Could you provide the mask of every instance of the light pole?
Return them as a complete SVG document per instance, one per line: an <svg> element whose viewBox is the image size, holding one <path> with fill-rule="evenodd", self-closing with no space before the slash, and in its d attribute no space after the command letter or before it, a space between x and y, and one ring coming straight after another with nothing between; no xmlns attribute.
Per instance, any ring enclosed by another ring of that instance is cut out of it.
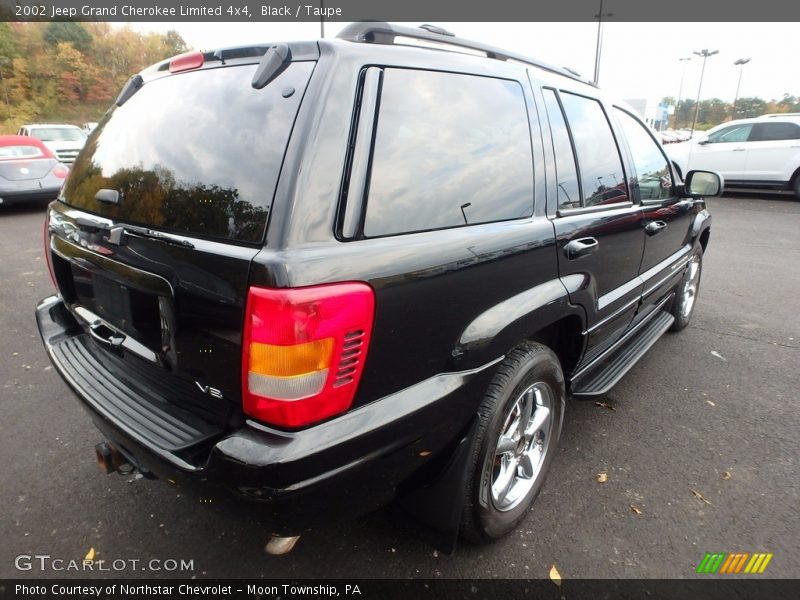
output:
<svg viewBox="0 0 800 600"><path fill-rule="evenodd" d="M682 89L684 81L686 66L685 62L691 61L691 57L685 57L683 58L679 58L679 62L684 63L683 65L679 88L679 92L676 103L675 108L675 123L674 125L677 130L678 124L678 115L679 105L681 100L682 94Z"/></svg>
<svg viewBox="0 0 800 600"><path fill-rule="evenodd" d="M706 61L708 57L719 53L717 50L711 51L704 49L692 53L703 58L703 63L701 71L701 75L698 87L697 97L693 121L691 131L691 135L693 136L699 109L699 101L703 80Z"/></svg>
<svg viewBox="0 0 800 600"><path fill-rule="evenodd" d="M736 91L735 97L733 105L732 116L735 120L736 116L736 106L738 99L739 93L743 70L743 66L752 60L749 58L742 58L737 60L733 64L740 67L740 69Z"/></svg>
<svg viewBox="0 0 800 600"><path fill-rule="evenodd" d="M593 83L599 84L599 76L602 42L602 31L603 17L612 17L614 13L603 13L603 4L604 0L600 0L600 8L599 13L595 16L598 20L596 51L594 75Z"/></svg>
<svg viewBox="0 0 800 600"><path fill-rule="evenodd" d="M324 25L324 0L320 0L320 14L321 12L320 21L320 36L323 40L325 38Z"/></svg>

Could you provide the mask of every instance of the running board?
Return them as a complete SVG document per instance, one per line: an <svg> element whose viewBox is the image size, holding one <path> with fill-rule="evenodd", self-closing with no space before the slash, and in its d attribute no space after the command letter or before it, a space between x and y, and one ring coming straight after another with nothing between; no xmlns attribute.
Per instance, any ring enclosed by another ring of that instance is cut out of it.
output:
<svg viewBox="0 0 800 600"><path fill-rule="evenodd" d="M604 395L614 387L618 382L671 326L674 321L674 316L662 310L658 315L651 319L646 325L632 333L629 339L623 344L585 370L578 373L571 381L571 395L577 398L590 398Z"/></svg>

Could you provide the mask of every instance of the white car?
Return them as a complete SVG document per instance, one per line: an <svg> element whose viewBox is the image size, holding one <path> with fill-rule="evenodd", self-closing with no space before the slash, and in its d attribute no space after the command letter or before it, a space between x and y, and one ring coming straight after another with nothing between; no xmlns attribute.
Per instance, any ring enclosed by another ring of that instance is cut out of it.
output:
<svg viewBox="0 0 800 600"><path fill-rule="evenodd" d="M723 176L727 187L740 187L791 190L800 200L800 115L771 114L755 118L731 121L717 126L685 142L666 146L665 150L677 166L682 176L690 170L698 169L715 171Z"/></svg>
<svg viewBox="0 0 800 600"><path fill-rule="evenodd" d="M72 164L87 140L86 136L80 128L74 125L64 124L27 124L19 128L18 135L35 137L42 141L47 148L53 152L60 161L66 164Z"/></svg>

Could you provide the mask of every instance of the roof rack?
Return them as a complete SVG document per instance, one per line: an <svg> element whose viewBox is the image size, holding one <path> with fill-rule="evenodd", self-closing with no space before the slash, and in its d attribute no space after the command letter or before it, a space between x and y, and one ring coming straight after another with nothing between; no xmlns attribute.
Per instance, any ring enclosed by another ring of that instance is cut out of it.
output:
<svg viewBox="0 0 800 600"><path fill-rule="evenodd" d="M800 113L796 112L789 112L785 113L766 113L760 117L771 118L795 117L800 116Z"/></svg>
<svg viewBox="0 0 800 600"><path fill-rule="evenodd" d="M485 44L457 37L452 33L441 28L430 25L423 25L418 28L399 26L383 22L356 22L347 26L338 34L337 38L352 42L381 44L390 45L395 43L395 38L402 37L458 47L485 53L487 58L505 61L514 61L534 66L591 85L596 85L578 76L574 71L548 64L534 59Z"/></svg>

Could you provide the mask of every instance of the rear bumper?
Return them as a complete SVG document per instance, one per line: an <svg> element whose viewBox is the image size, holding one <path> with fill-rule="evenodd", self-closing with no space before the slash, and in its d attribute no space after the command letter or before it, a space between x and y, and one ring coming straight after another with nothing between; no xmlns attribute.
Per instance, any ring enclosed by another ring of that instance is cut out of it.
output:
<svg viewBox="0 0 800 600"><path fill-rule="evenodd" d="M57 296L44 299L36 309L39 331L51 361L106 438L122 451L137 467L196 491L203 497L226 503L235 495L256 501L258 518L275 533L289 535L336 520L368 512L382 506L404 490L433 481L448 458L452 448L469 425L495 369L495 362L474 370L437 375L390 396L313 427L297 432L279 431L248 420L228 433L204 427L193 414L187 416L197 434L165 431L182 414L165 398L142 399L143 389L116 379L104 363L93 358L93 341L88 339ZM79 354L69 349L82 344L86 352Z"/></svg>
<svg viewBox="0 0 800 600"><path fill-rule="evenodd" d="M4 191L0 190L0 205L8 205L29 202L41 202L55 200L60 191L60 187L48 189L38 189L31 191Z"/></svg>

